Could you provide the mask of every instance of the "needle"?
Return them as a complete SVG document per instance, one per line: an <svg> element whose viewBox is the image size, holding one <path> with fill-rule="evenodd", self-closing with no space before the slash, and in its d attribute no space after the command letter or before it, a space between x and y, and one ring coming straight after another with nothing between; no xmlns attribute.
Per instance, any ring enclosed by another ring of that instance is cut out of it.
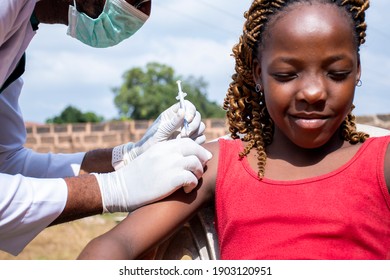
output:
<svg viewBox="0 0 390 280"><path fill-rule="evenodd" d="M180 101L180 108L184 109L184 113L186 109L185 106L184 97L188 96L187 95L187 93L183 92L181 86L181 81L179 80L178 79L177 83L179 91L177 96L176 99ZM187 135L188 137L188 122L185 118L184 120L184 127Z"/></svg>

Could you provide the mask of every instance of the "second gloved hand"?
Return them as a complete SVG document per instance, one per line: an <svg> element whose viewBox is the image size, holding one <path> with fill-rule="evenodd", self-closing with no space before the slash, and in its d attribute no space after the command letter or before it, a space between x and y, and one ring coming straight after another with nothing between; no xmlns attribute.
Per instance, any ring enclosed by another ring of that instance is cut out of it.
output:
<svg viewBox="0 0 390 280"><path fill-rule="evenodd" d="M184 138L155 144L144 153L117 171L105 174L94 174L98 181L101 192L104 212L129 212L139 207L163 198L174 192L182 186L186 192L189 192L197 186L199 178L203 175L205 165L211 157L211 153L190 139Z"/></svg>
<svg viewBox="0 0 390 280"><path fill-rule="evenodd" d="M140 141L136 143L129 143L118 146L113 149L112 160L112 164L115 170L117 170L130 162L143 153L153 145L159 142L163 142L168 140L188 137L197 143L200 144L204 143L206 139L204 134L205 126L201 120L201 116L192 103L187 100L185 100L186 111L185 112L180 107L180 103L176 103L159 115L159 116L149 128ZM188 131L184 127L184 118L188 123Z"/></svg>

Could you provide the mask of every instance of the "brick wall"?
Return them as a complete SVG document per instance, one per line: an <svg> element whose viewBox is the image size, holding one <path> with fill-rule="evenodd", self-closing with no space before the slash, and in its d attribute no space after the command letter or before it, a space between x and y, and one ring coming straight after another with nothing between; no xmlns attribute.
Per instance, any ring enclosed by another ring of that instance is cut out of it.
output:
<svg viewBox="0 0 390 280"><path fill-rule="evenodd" d="M153 121L125 121L121 122L93 123L66 124L62 125L47 124L43 125L31 124L26 124L27 138L26 147L30 148L38 152L47 153L47 152L60 153L69 153L85 151L98 148L108 148L131 141L135 142L142 138L144 134ZM224 119L204 119L206 127L205 135L209 141L227 134L226 124Z"/></svg>
<svg viewBox="0 0 390 280"><path fill-rule="evenodd" d="M122 122L94 123L74 124L56 125L50 124L44 125L26 124L27 134L27 141L26 146L33 149L38 152L69 153L84 151L99 148L107 148L131 141L132 142L139 141L153 121L124 121ZM226 123L224 119L204 119L206 127L205 134L208 141L222 136L228 134ZM357 123L368 124L388 129L390 129L390 115L376 115L372 116L367 116L357 117Z"/></svg>

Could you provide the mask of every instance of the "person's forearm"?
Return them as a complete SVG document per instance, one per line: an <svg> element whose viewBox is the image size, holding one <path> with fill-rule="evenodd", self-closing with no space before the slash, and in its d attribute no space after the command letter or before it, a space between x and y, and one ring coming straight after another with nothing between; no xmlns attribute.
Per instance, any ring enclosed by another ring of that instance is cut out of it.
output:
<svg viewBox="0 0 390 280"><path fill-rule="evenodd" d="M112 149L99 149L97 150L93 150L86 153L82 162L80 170L80 174L97 173L105 173L114 171L114 169L111 162L112 162Z"/></svg>
<svg viewBox="0 0 390 280"><path fill-rule="evenodd" d="M101 214L103 210L101 194L99 186L95 176L93 175L84 175L64 179L68 187L68 195L66 205L63 211L60 215L51 225L59 224L94 215Z"/></svg>

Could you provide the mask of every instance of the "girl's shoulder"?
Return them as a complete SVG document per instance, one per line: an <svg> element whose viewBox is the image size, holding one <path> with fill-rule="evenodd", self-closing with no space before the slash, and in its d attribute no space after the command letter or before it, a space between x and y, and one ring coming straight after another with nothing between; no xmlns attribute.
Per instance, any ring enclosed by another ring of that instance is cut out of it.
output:
<svg viewBox="0 0 390 280"><path fill-rule="evenodd" d="M234 140L227 135L203 144L203 147L207 149L213 156L212 157L207 164L206 170L202 178L203 180L202 185L209 191L214 192L219 168L219 164L227 159L231 158L231 155L237 155L242 148L241 140Z"/></svg>
<svg viewBox="0 0 390 280"><path fill-rule="evenodd" d="M220 149L231 148L234 146L237 147L242 147L242 141L239 139L232 139L229 135L225 135L225 136L218 138L204 144L203 145L204 147L213 154L218 155L220 151Z"/></svg>
<svg viewBox="0 0 390 280"><path fill-rule="evenodd" d="M218 170L219 154L219 143L218 139L211 141L204 144L202 146L206 149L212 154L212 158L208 161L206 168L206 169L202 178L202 188L206 190L208 193L213 195L215 190L216 179Z"/></svg>

